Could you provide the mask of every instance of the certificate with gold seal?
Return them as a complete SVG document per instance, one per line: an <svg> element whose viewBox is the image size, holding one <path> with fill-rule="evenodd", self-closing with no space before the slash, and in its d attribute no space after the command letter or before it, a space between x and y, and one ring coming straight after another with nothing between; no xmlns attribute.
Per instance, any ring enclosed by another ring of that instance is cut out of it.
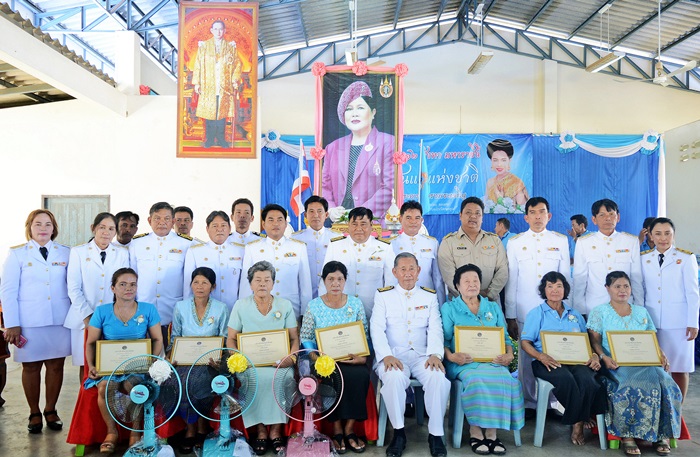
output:
<svg viewBox="0 0 700 457"><path fill-rule="evenodd" d="M454 330L455 334L455 344L456 352L462 352L470 355L475 362L491 362L496 356L506 353L505 348L504 329L501 327L483 327L461 326L455 326Z"/></svg>
<svg viewBox="0 0 700 457"><path fill-rule="evenodd" d="M170 359L171 363L179 365L194 365L200 356L209 351L223 348L224 344L224 337L219 336L217 337L176 337L174 341L173 348L171 352ZM211 357L215 360L219 360L221 356L221 350L217 353L212 353ZM200 363L208 364L208 361L201 361Z"/></svg>
<svg viewBox="0 0 700 457"><path fill-rule="evenodd" d="M585 365L592 356L592 352L588 335L587 333L579 332L563 332L541 331L540 336L542 343L543 353L547 354L561 364L568 365Z"/></svg>
<svg viewBox="0 0 700 457"><path fill-rule="evenodd" d="M120 364L129 358L141 355L150 355L152 339L139 339L137 340L98 340L96 343L96 368L98 375L103 376L111 375ZM121 371L114 374L124 374Z"/></svg>
<svg viewBox="0 0 700 457"><path fill-rule="evenodd" d="M288 355L290 351L289 335L288 328L283 330L256 332L241 333L237 334L237 338L238 350L244 354L252 361L255 366L270 366L274 365Z"/></svg>
<svg viewBox="0 0 700 457"><path fill-rule="evenodd" d="M361 321L357 321L348 324L344 324L315 330L316 339L319 351L331 357L336 360L344 360L349 358L349 354L353 354L357 356L366 356L370 354L364 327Z"/></svg>
<svg viewBox="0 0 700 457"><path fill-rule="evenodd" d="M655 331L608 331L607 336L612 357L619 366L662 366L661 352Z"/></svg>

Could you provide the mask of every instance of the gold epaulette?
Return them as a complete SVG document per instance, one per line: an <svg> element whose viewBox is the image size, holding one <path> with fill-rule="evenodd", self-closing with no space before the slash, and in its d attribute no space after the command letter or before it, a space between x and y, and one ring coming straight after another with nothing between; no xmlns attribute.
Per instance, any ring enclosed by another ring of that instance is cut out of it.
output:
<svg viewBox="0 0 700 457"><path fill-rule="evenodd" d="M511 236L509 239L509 241L515 240L516 239L522 236L525 232L522 232Z"/></svg>
<svg viewBox="0 0 700 457"><path fill-rule="evenodd" d="M193 245L188 249L193 249L202 247L206 245L205 243L201 243L199 244Z"/></svg>
<svg viewBox="0 0 700 457"><path fill-rule="evenodd" d="M296 239L292 238L288 238L288 240L299 243L305 246L306 246L306 243L303 241Z"/></svg>
<svg viewBox="0 0 700 457"><path fill-rule="evenodd" d="M692 255L694 254L690 251L684 249L676 248L677 251L685 254Z"/></svg>
<svg viewBox="0 0 700 457"><path fill-rule="evenodd" d="M428 239L437 240L436 238L429 235L424 234L420 234L424 237Z"/></svg>
<svg viewBox="0 0 700 457"><path fill-rule="evenodd" d="M431 293L436 294L436 290L422 286L420 286L420 288L426 291Z"/></svg>
<svg viewBox="0 0 700 457"><path fill-rule="evenodd" d="M21 248L25 246L26 246L27 243L23 243L15 246L13 246L9 249L16 249Z"/></svg>
<svg viewBox="0 0 700 457"><path fill-rule="evenodd" d="M559 232L555 231L550 231L550 233L554 234L560 237L565 237L567 236Z"/></svg>
<svg viewBox="0 0 700 457"><path fill-rule="evenodd" d="M448 234L443 237L443 241L451 237L456 235L457 232L452 232Z"/></svg>
<svg viewBox="0 0 700 457"><path fill-rule="evenodd" d="M177 233L177 237L178 236L185 239L189 241L192 241L193 239L191 236L184 234Z"/></svg>
<svg viewBox="0 0 700 457"><path fill-rule="evenodd" d="M339 241L345 239L345 236L339 236L334 238L333 238L329 241L334 242Z"/></svg>
<svg viewBox="0 0 700 457"><path fill-rule="evenodd" d="M641 255L645 255L653 252L655 250L653 249L650 249L643 251L639 254Z"/></svg>
<svg viewBox="0 0 700 457"><path fill-rule="evenodd" d="M246 244L249 245L253 245L251 244L257 243L262 241L262 238L261 238L254 240Z"/></svg>
<svg viewBox="0 0 700 457"><path fill-rule="evenodd" d="M376 238L378 242L379 241L386 244L391 244L390 240L389 240L382 238Z"/></svg>
<svg viewBox="0 0 700 457"><path fill-rule="evenodd" d="M137 239L143 237L144 237L150 234L150 232L146 232L146 233L139 234L134 236L132 239Z"/></svg>
<svg viewBox="0 0 700 457"><path fill-rule="evenodd" d="M627 232L619 232L623 235L630 236L628 237L638 238L638 236L636 235L631 234Z"/></svg>
<svg viewBox="0 0 700 457"><path fill-rule="evenodd" d="M304 230L302 229L297 231L296 231L291 234L294 235L295 235L303 233Z"/></svg>
<svg viewBox="0 0 700 457"><path fill-rule="evenodd" d="M230 243L229 241L229 244L239 247L245 248L245 246L246 245L235 242L231 241Z"/></svg>
<svg viewBox="0 0 700 457"><path fill-rule="evenodd" d="M587 238L594 235L595 232L589 232L589 233L584 235L577 238L577 241L583 239Z"/></svg>
<svg viewBox="0 0 700 457"><path fill-rule="evenodd" d="M380 292L384 292L389 291L394 289L394 286L386 286L388 287L379 288L378 291Z"/></svg>

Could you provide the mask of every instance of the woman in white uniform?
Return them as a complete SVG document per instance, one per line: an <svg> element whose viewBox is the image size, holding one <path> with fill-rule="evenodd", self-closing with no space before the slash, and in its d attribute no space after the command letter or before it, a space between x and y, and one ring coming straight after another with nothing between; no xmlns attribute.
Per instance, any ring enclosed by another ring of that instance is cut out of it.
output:
<svg viewBox="0 0 700 457"><path fill-rule="evenodd" d="M3 268L0 294L6 327L5 339L8 343L23 346L14 349L14 361L22 363L22 383L30 410L28 429L30 433L40 433L43 427L41 411L39 405L41 386L41 369L45 367L46 402L43 414L50 429L61 430L63 424L56 412L56 405L62 385L64 359L70 352L70 331L62 326L70 306L66 280L70 249L53 241L59 235L55 218L49 210L39 209L30 213L25 224L25 234L28 242L11 248Z"/></svg>
<svg viewBox="0 0 700 457"><path fill-rule="evenodd" d="M84 329L96 307L113 301L111 286L112 275L118 269L129 266L129 253L126 247L111 244L116 234L117 224L115 216L107 212L102 212L96 216L91 227L93 238L90 242L72 248L70 252L70 259L67 274L68 292L71 302L71 306L65 319L64 326L71 330L71 350L73 366L81 366L80 376L81 384L84 377L83 369L84 359Z"/></svg>
<svg viewBox="0 0 700 457"><path fill-rule="evenodd" d="M645 294L645 305L656 327L659 344L669 360L671 375L679 387L684 399L687 392L689 380L689 373L694 372L694 340L698 334L698 317L700 305L700 298L698 286L698 266L696 257L693 253L676 247L674 243L675 229L673 222L667 218L657 218L651 223L649 231L655 245L654 249L642 252L641 257Z"/></svg>

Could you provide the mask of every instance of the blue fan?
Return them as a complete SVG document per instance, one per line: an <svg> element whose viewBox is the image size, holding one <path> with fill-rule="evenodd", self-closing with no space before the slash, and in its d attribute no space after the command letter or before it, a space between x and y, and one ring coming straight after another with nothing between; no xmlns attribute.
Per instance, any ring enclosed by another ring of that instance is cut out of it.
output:
<svg viewBox="0 0 700 457"><path fill-rule="evenodd" d="M125 457L156 457L161 449L155 430L171 419L179 407L182 389L180 378L171 364L161 357L150 355L139 355L126 360L119 365L108 378L105 395L109 413L119 425L129 430L143 433L143 440L127 450Z"/></svg>
<svg viewBox="0 0 700 457"><path fill-rule="evenodd" d="M252 404L257 393L257 372L252 362L241 352L228 348L222 348L209 351L200 356L190 368L185 384L187 397L192 408L201 416L208 420L220 422L219 433L210 435L204 442L201 455L208 457L230 457L237 438L242 437L240 432L232 433L230 421L242 415ZM217 399L220 403L216 407Z"/></svg>

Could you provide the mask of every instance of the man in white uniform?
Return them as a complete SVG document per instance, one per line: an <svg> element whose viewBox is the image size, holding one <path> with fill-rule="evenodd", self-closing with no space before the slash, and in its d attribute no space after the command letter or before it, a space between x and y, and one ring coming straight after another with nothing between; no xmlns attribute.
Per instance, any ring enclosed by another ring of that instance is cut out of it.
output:
<svg viewBox="0 0 700 457"><path fill-rule="evenodd" d="M381 394L386 406L389 419L394 429L394 434L385 454L390 457L400 457L406 445L404 426L404 412L406 405L406 390L410 384L410 378L414 377L423 385L425 408L429 416L429 448L432 456L445 456L447 452L443 440L444 430L443 419L445 415L450 388L442 361L444 353L444 337L437 296L434 290L416 286L420 270L416 257L409 253L403 252L396 257L392 272L399 284L378 289L375 294L374 312L370 321L370 332L376 355L375 369L382 382Z"/></svg>
<svg viewBox="0 0 700 457"><path fill-rule="evenodd" d="M445 301L445 286L437 263L438 241L433 237L419 233L423 222L421 203L413 200L405 201L400 210L400 218L402 233L391 240L391 245L396 255L402 252L409 252L415 255L421 268L417 285L436 290L439 304L442 305Z"/></svg>
<svg viewBox="0 0 700 457"><path fill-rule="evenodd" d="M551 271L560 272L570 284L570 264L567 237L559 233L547 230L547 225L551 218L548 201L542 197L532 197L526 202L524 219L531 228L527 231L511 237L507 246L507 255L509 267L508 281L505 288L505 315L510 336L514 339L519 339L526 317L530 310L542 304L543 300L539 294L538 289L542 276ZM522 386L526 408L536 409L536 387L535 378L532 372L532 357L523 350L519 350L518 371Z"/></svg>
<svg viewBox="0 0 700 457"><path fill-rule="evenodd" d="M328 203L325 198L317 196L311 196L304 203L307 225L305 229L294 232L290 238L305 242L307 250L313 299L318 297L318 287L324 265L325 256L331 239L343 234L324 227L324 223L328 216Z"/></svg>
<svg viewBox="0 0 700 457"><path fill-rule="evenodd" d="M150 208L148 220L153 232L138 235L134 237L129 247L130 265L138 274L138 281L137 300L147 302L156 305L164 330L163 337L167 340L167 326L171 323L174 305L182 299L184 263L187 251L192 244L191 237L172 232L174 211L172 206L165 202L157 202Z"/></svg>
<svg viewBox="0 0 700 457"><path fill-rule="evenodd" d="M259 233L251 231L250 226L251 222L255 219L253 214L254 208L252 202L246 198L239 198L233 202L232 207L231 221L232 221L236 230L232 233L231 233L228 239L229 242L234 242L245 245L250 242L258 239L261 237Z"/></svg>
<svg viewBox="0 0 700 457"><path fill-rule="evenodd" d="M267 204L262 211L262 226L267 236L248 243L245 247L239 293L239 298L244 298L252 294L247 272L252 265L263 260L270 262L276 269L275 283L272 292L273 296L287 299L291 302L297 318L303 315L311 298L312 292L306 248L305 244L300 241L283 237L286 226L287 211L281 206L276 204Z"/></svg>
<svg viewBox="0 0 700 457"><path fill-rule="evenodd" d="M184 269L183 294L184 299L192 296L191 283L192 279L191 275L196 268L205 266L211 268L216 274L216 288L211 291L211 296L227 305L230 312L238 297L239 285L245 247L244 245L226 240L231 230L229 216L223 211L213 211L206 219L206 229L210 239L210 242L193 245L187 252Z"/></svg>
<svg viewBox="0 0 700 457"><path fill-rule="evenodd" d="M363 303L367 319L371 317L376 289L396 283L395 277L391 274L395 255L388 241L378 239L371 237L372 227L371 223L373 216L371 209L360 207L356 207L351 210L348 216L349 237L340 236L332 239L324 260L324 265L332 260L339 261L347 267L348 273L344 293L358 297ZM318 294L323 295L326 291L324 283L320 280Z"/></svg>
<svg viewBox="0 0 700 457"><path fill-rule="evenodd" d="M639 250L639 244L637 236L628 233L615 231L616 226L620 219L620 213L617 205L613 200L603 199L592 204L592 220L599 230L578 238L575 249L573 275L573 307L582 314L586 315L596 306L609 302L609 296L605 287L605 277L612 271L623 271L631 278L632 296L632 303L643 306L644 298Z"/></svg>

